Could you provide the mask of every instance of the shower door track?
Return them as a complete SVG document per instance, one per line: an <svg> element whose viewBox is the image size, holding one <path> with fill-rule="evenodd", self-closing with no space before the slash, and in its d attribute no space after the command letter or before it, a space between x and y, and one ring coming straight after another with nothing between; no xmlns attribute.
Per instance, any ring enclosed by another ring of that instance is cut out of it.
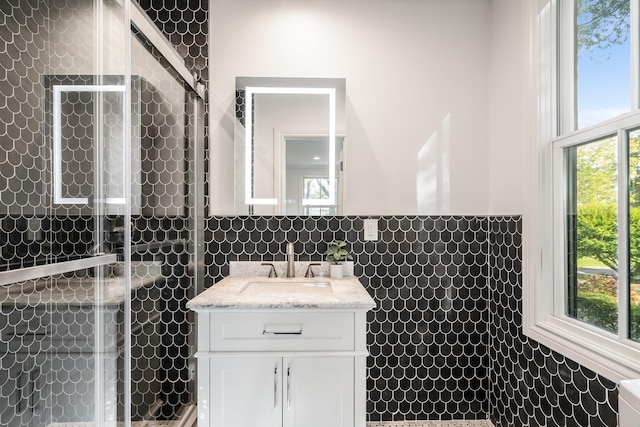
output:
<svg viewBox="0 0 640 427"><path fill-rule="evenodd" d="M52 263L36 266L0 272L0 286L31 280L35 280L47 277L53 275L68 273L78 270L83 269L96 267L118 262L118 254L104 254L106 255L95 256L88 258Z"/></svg>
<svg viewBox="0 0 640 427"><path fill-rule="evenodd" d="M204 86L198 83L198 79L195 73L191 74L184 64L184 62L175 49L162 34L137 2L132 0L131 2L130 17L130 23L142 33L148 42L152 44L180 75L184 80L199 97L204 99Z"/></svg>

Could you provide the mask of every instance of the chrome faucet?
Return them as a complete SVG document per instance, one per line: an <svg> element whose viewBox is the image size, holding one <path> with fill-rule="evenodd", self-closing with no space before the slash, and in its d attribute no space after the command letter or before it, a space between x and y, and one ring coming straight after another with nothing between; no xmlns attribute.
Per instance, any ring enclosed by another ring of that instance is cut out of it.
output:
<svg viewBox="0 0 640 427"><path fill-rule="evenodd" d="M272 263L263 263L260 265L265 266L270 266L270 268L268 276L270 278L277 278L278 276L274 266Z"/></svg>
<svg viewBox="0 0 640 427"><path fill-rule="evenodd" d="M315 276L312 269L313 266L319 266L322 264L318 263L310 263L308 266L305 276L305 278L311 278L315 277Z"/></svg>
<svg viewBox="0 0 640 427"><path fill-rule="evenodd" d="M294 258L294 248L293 243L289 242L286 247L287 267L287 273L286 277L291 278L295 277Z"/></svg>

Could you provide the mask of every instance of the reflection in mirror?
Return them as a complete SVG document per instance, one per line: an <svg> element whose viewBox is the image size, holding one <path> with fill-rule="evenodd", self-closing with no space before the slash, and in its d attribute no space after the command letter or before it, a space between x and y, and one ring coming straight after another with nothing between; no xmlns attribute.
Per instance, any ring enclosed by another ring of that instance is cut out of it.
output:
<svg viewBox="0 0 640 427"><path fill-rule="evenodd" d="M237 214L335 215L341 212L343 193L342 187L343 151L345 135L344 107L345 101L345 79L252 78L238 77L236 82L235 177L235 209Z"/></svg>
<svg viewBox="0 0 640 427"><path fill-rule="evenodd" d="M328 138L321 136L307 136L289 135L284 138L284 172L285 194L282 212L287 215L334 215L338 213L339 198L340 194L337 183L341 181L339 177L340 163L340 157L342 153L343 136L336 136L335 141L334 157L329 157ZM335 169L338 179L332 179L329 173L330 169ZM332 190L335 196L331 197Z"/></svg>
<svg viewBox="0 0 640 427"><path fill-rule="evenodd" d="M95 162L95 158L86 159L86 152L92 152L96 145L103 159L111 164L103 171L105 188L101 190L109 193L103 198L105 203L122 205L126 203L122 180L123 168L126 163L125 152L122 147L126 138L125 128L121 117L124 113L125 85L60 84L52 83L51 88L53 95L51 123L52 127L52 153L53 205L88 205L91 201L86 187L93 187L94 168L80 163ZM93 116L98 104L104 120L96 120ZM77 166L76 174L84 172L84 176L79 180L68 165ZM79 104L83 107L82 111L73 111ZM86 147L75 147L74 142L79 145L84 142ZM51 82L55 81L57 77L51 77ZM80 127L84 127L81 132L77 131ZM72 157L79 156L79 161ZM79 132L84 138L78 137Z"/></svg>

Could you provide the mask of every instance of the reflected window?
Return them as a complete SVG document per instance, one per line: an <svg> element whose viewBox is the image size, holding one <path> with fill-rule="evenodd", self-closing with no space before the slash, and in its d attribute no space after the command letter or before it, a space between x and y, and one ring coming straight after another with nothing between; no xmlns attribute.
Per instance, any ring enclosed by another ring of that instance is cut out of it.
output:
<svg viewBox="0 0 640 427"><path fill-rule="evenodd" d="M310 177L306 176L302 178L302 200L325 200L329 199L331 183L330 179L327 177ZM314 206L313 204L303 205L304 214L317 216L324 215L337 215L337 205L323 206Z"/></svg>

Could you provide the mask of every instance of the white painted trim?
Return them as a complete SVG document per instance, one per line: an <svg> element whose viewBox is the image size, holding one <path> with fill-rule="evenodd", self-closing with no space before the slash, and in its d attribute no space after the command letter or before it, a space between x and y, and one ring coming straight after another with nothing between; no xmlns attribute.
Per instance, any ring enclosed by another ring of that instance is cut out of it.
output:
<svg viewBox="0 0 640 427"><path fill-rule="evenodd" d="M621 342L629 336L629 327L628 320L630 315L629 311L630 307L628 304L630 294L629 267L629 239L630 233L629 218L629 193L628 189L629 177L628 159L629 129L619 129L617 133L617 145L618 156L617 160L618 182L617 206L618 224L618 237L617 241L618 257L618 277L617 281L618 285L618 338ZM640 123L640 117L636 123Z"/></svg>
<svg viewBox="0 0 640 427"><path fill-rule="evenodd" d="M558 61L560 80L564 83L558 88L559 94L559 112L560 114L558 118L560 133L564 134L577 128L576 117L577 108L576 103L576 74L575 53L576 35L574 30L576 21L574 12L576 3L576 0L563 0L558 3L559 11L558 9L559 22L557 26L559 40L557 44L558 50L567 49L566 54L561 53L558 57Z"/></svg>
<svg viewBox="0 0 640 427"><path fill-rule="evenodd" d="M567 219L566 204L567 196L566 185L568 177L565 168L566 163L564 147L558 146L554 146L553 151L552 172L554 185L552 186L553 226L553 245L546 249L553 257L553 291L552 295L553 303L553 310L548 314L564 316L567 308L565 276L566 265L565 256L567 252L566 232L567 228Z"/></svg>
<svg viewBox="0 0 640 427"><path fill-rule="evenodd" d="M218 358L239 357L271 357L275 356L280 358L307 357L366 357L370 355L367 350L341 351L334 351L330 350L322 351L309 351L287 350L263 351L218 351L214 350L208 351L203 350L196 352L195 357L200 358L209 358L214 359Z"/></svg>
<svg viewBox="0 0 640 427"><path fill-rule="evenodd" d="M567 318L563 319L551 316L546 320L538 323L533 327L528 328L525 332L528 337L533 339L572 360L615 382L626 379L640 378L640 346L629 341L619 342L616 337L611 338L609 334L594 331L583 324L579 325Z"/></svg>
<svg viewBox="0 0 640 427"><path fill-rule="evenodd" d="M523 36L527 45L524 68L527 73L528 86L524 98L523 138L528 142L525 164L526 168L523 193L532 196L525 199L525 206L523 218L523 328L525 335L553 310L552 301L541 296L553 294L553 270L545 267L553 265L553 252L543 248L553 248L553 219L550 199L543 196L553 190L550 167L552 163L551 145L544 142L553 139L557 131L556 79L555 74L556 67L555 56L555 26L551 24L556 22L556 0L539 0L534 2L525 2L523 6Z"/></svg>
<svg viewBox="0 0 640 427"><path fill-rule="evenodd" d="M553 140L552 144L557 147L564 148L583 143L600 139L609 136L615 136L620 129L633 129L637 128L640 121L640 111L636 111L627 113L608 120L597 125L587 127L568 133Z"/></svg>

